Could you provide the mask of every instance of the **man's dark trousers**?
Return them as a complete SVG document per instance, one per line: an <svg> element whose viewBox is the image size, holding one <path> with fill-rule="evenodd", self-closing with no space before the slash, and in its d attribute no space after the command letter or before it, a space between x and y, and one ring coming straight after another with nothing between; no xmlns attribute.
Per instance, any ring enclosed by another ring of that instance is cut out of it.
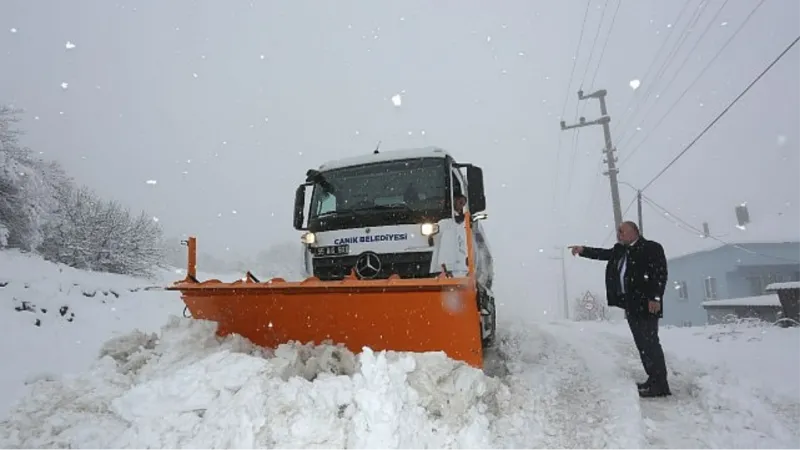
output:
<svg viewBox="0 0 800 450"><path fill-rule="evenodd" d="M659 325L659 320L657 316L644 313L635 312L631 313L626 312L626 317L636 346L639 352L643 366L648 376L647 384L651 385L655 388L667 388L667 372L664 354L658 335Z"/></svg>

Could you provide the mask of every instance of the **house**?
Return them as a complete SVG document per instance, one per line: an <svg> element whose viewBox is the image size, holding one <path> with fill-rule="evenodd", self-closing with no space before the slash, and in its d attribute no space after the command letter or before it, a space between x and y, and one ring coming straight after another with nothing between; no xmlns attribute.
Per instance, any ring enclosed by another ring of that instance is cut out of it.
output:
<svg viewBox="0 0 800 450"><path fill-rule="evenodd" d="M730 243L668 259L669 281L664 297L664 313L663 324L678 326L696 326L708 323L710 312L716 316L727 308L727 312L734 313L750 306L748 315L771 317L769 310L776 307L764 304L765 299L751 299L768 293L766 288L769 284L779 282L800 281L800 240L787 242L762 242ZM751 301L754 305L729 305L709 303L714 311L707 311L703 303L726 299L738 299L739 303Z"/></svg>
<svg viewBox="0 0 800 450"><path fill-rule="evenodd" d="M707 323L713 325L727 322L731 319L757 319L773 323L783 317L783 309L780 301L778 295L772 293L764 295L717 300L704 301L702 304L707 313Z"/></svg>
<svg viewBox="0 0 800 450"><path fill-rule="evenodd" d="M766 291L776 293L782 306L783 316L783 326L800 326L800 281L794 281L773 283L765 287Z"/></svg>

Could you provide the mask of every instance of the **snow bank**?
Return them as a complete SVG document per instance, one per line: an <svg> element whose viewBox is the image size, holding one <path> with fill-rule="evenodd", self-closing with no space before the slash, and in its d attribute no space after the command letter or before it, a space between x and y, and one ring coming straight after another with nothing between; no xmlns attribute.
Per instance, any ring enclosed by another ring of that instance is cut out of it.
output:
<svg viewBox="0 0 800 450"><path fill-rule="evenodd" d="M159 286L156 281L103 273L87 272L48 262L36 255L12 250L0 251L0 324L6 337L6 344L0 347L0 359L3 363L3 369L0 373L0 418L4 416L11 404L25 393L27 383L32 379L53 377L53 374L86 370L96 359L98 350L104 341L120 333L128 333L133 327L155 332L165 324L170 314L181 314L184 306L177 293L151 289Z"/></svg>
<svg viewBox="0 0 800 450"><path fill-rule="evenodd" d="M258 447L394 448L399 447L490 447L490 423L486 412L497 395L503 396L503 385L474 368L452 361L440 353L416 354L365 351L357 356L336 346L282 345L273 352L256 347L241 337L216 338L215 323L172 317L159 336L137 331L111 339L102 346L101 357L89 372L34 383L32 392L0 426L0 447L102 447L106 448L153 447L253 448Z"/></svg>

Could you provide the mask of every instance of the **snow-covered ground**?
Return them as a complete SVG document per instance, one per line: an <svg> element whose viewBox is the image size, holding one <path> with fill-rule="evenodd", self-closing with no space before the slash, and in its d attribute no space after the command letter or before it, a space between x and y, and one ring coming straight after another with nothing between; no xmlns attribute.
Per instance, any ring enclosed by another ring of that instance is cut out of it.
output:
<svg viewBox="0 0 800 450"><path fill-rule="evenodd" d="M213 323L181 318L183 306L176 293L148 290L143 287L172 282L178 275L166 272L159 282L87 273L46 263L33 256L0 251L0 320L9 343L0 350L3 366L0 395L0 447L250 447L491 447L495 448L566 447L748 447L800 447L800 415L800 330L746 324L661 330L675 396L665 399L639 399L633 382L645 378L627 327L622 323L533 322L521 319L501 324L499 348L506 370L493 376L452 361L440 354L367 352L357 355L333 346L284 345L274 350L259 349L239 337L215 338Z"/></svg>

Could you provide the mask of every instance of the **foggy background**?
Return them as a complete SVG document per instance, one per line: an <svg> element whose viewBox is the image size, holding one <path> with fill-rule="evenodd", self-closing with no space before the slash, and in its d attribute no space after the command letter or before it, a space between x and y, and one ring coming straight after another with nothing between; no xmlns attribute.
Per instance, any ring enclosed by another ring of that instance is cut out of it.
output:
<svg viewBox="0 0 800 450"><path fill-rule="evenodd" d="M199 249L229 261L251 256L271 245L300 239L290 223L295 187L304 180L305 171L328 160L371 152L380 140L382 150L433 145L449 150L457 160L484 167L489 218L485 223L496 262L496 294L502 308L537 317L561 314L561 264L557 259L568 244L612 245L613 219L608 178L602 175L603 132L599 125L561 132L559 120L572 124L581 113L590 121L600 116L597 100L577 101L577 90L607 89L613 141L618 150L622 210L650 180L715 118L800 32L800 3L793 0L725 1L590 0L550 1L256 2L236 1L58 2L0 1L0 101L24 109L22 144L63 164L68 174L107 197L157 217L167 236L198 235ZM645 190L644 235L663 244L668 257L720 245L688 229L708 222L712 234L725 241L799 239L800 205L798 126L800 122L800 52L794 47L697 144ZM603 290L603 264L566 256L570 299L588 289ZM737 229L734 207L747 201L752 223L745 230ZM624 218L636 219L635 203ZM734 39L722 48L756 8Z"/></svg>

